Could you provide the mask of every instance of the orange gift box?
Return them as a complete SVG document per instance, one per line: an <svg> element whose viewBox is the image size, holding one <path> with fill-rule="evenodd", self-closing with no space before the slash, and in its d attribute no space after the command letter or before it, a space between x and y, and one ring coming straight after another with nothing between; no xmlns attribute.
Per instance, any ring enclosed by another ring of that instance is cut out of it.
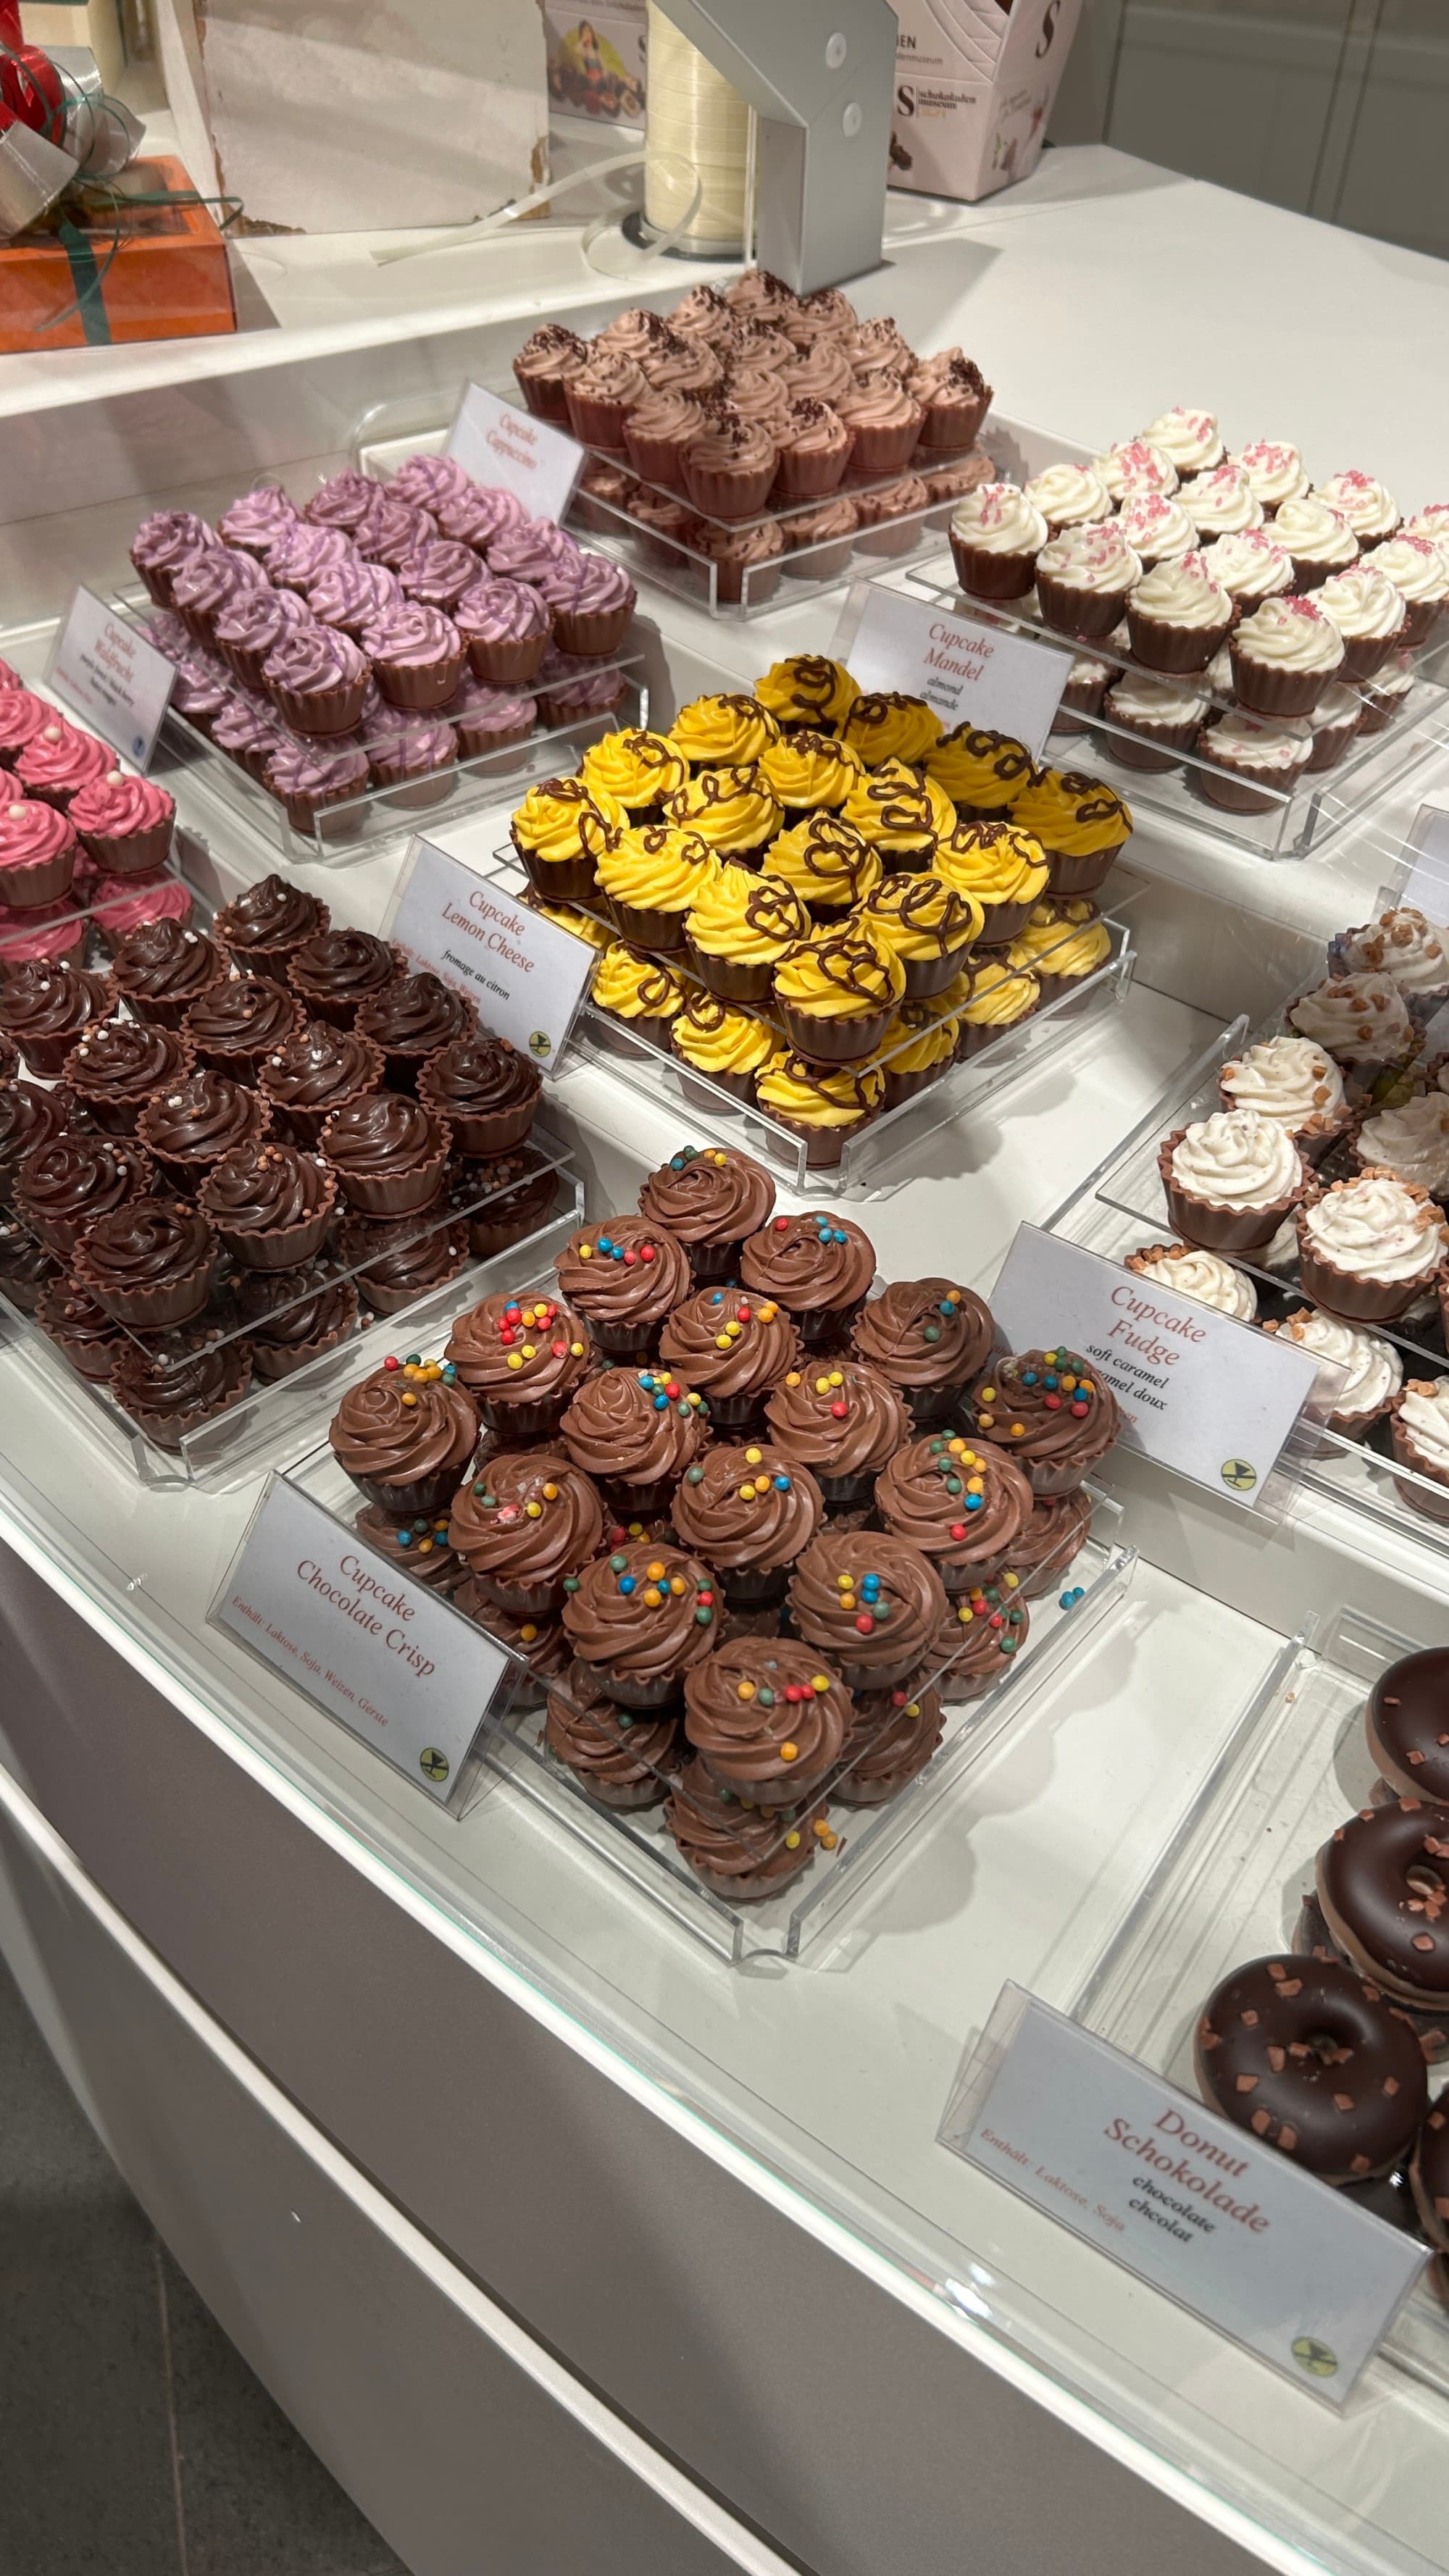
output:
<svg viewBox="0 0 1449 2576"><path fill-rule="evenodd" d="M194 195L189 175L178 159L158 157L135 161L113 184L116 195L80 208L68 199L60 233L53 212L45 230L32 230L0 247L0 351L10 353L234 332L236 324L226 243L206 205L127 203L129 196Z"/></svg>

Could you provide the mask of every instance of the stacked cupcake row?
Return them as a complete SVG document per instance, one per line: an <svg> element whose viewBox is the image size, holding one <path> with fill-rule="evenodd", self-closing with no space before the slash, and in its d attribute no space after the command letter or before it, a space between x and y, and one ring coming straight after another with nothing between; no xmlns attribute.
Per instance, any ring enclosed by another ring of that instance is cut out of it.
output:
<svg viewBox="0 0 1449 2576"><path fill-rule="evenodd" d="M531 518L513 494L476 484L448 457L417 456L387 485L351 469L329 479L299 508L280 487L264 486L238 497L213 528L190 512L157 512L138 529L130 554L159 612L148 631L179 671L171 704L275 795L301 830L325 807L348 805L372 785L428 797L447 793L456 760L505 749L525 739L540 714L548 724L611 708L623 693L620 673L596 667L617 651L632 617L635 593L627 573L548 522Z"/></svg>
<svg viewBox="0 0 1449 2576"><path fill-rule="evenodd" d="M1429 1024L1449 995L1449 938L1419 912L1403 907L1342 935L1330 945L1330 976L1289 1004L1284 1032L1258 1041L1221 1069L1220 1110L1169 1135L1158 1156L1169 1217L1182 1240L1129 1255L1127 1267L1303 1346L1345 1373L1335 1384L1331 1428L1360 1442L1386 1424L1395 1457L1445 1492L1442 1516L1419 1487L1399 1487L1412 1508L1449 1519L1449 1378L1406 1379L1403 1352L1376 1327L1398 1327L1410 1347L1449 1336L1449 1059L1436 1051ZM1264 1294L1283 1311L1261 1313Z"/></svg>
<svg viewBox="0 0 1449 2576"><path fill-rule="evenodd" d="M522 1656L548 1705L547 1744L604 1806L663 1808L677 1847L707 1886L742 1900L776 1893L833 1837L826 1804L881 1804L926 1767L942 1730L935 1674L949 1698L974 1697L1003 1675L1027 1640L1030 1600L1057 1589L1088 1534L1091 1507L1081 1484L1117 1436L1114 1400L1066 1351L991 1362L993 1319L978 1297L942 1278L897 1283L871 1297L875 1250L853 1221L828 1212L777 1215L770 1177L746 1155L683 1148L643 1184L638 1210L580 1229L558 1260L556 1284L490 1298L458 1317L441 1358L391 1361L345 1395L330 1430L334 1453L365 1499L358 1529L398 1567L441 1589Z"/></svg>
<svg viewBox="0 0 1449 2576"><path fill-rule="evenodd" d="M1057 464L1018 487L986 484L964 498L950 522L953 555L962 585L973 597L1029 603L1046 626L1074 639L1107 639L1128 667L1083 658L1067 694L1075 713L1103 714L1124 736L1112 748L1128 765L1169 769L1188 750L1207 764L1197 783L1211 799L1240 811L1264 811L1307 770L1333 766L1358 730L1383 726L1412 683L1412 651L1432 639L1449 601L1449 505L1434 504L1406 523L1391 495L1369 474L1349 469L1312 488L1295 447L1261 440L1228 457L1212 415L1177 410L1088 464Z"/></svg>
<svg viewBox="0 0 1449 2576"><path fill-rule="evenodd" d="M473 1007L371 934L331 928L326 905L273 876L228 903L207 932L162 919L121 938L103 974L42 960L0 977L0 1292L30 1314L86 1379L104 1386L157 1445L170 1446L244 1398L254 1378L276 1380L336 1348L359 1328L360 1305L390 1315L533 1231L554 1201L556 1177L527 1144L542 1083L531 1061L480 1028Z"/></svg>
<svg viewBox="0 0 1449 2576"><path fill-rule="evenodd" d="M174 802L164 788L124 770L109 746L67 720L53 703L27 688L12 667L0 661L0 967L30 955L61 954L78 948L85 937L82 910L94 910L102 920L126 917L147 890L163 888L175 821Z"/></svg>

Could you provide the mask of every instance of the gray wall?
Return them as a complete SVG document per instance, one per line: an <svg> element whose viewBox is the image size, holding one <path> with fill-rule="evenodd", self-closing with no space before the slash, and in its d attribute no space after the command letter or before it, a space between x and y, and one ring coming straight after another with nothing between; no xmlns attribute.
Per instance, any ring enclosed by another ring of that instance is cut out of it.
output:
<svg viewBox="0 0 1449 2576"><path fill-rule="evenodd" d="M1449 255L1449 195L1445 143L1449 96L1449 11L1442 0L1172 0L1088 0L1051 129L1056 142L1104 141L1146 159L1368 234L1439 255Z"/></svg>

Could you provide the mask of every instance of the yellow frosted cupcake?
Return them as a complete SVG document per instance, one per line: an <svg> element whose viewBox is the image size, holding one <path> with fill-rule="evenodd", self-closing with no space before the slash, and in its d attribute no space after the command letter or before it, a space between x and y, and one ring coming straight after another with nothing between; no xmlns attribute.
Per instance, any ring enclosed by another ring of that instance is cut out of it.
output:
<svg viewBox="0 0 1449 2576"><path fill-rule="evenodd" d="M924 699L899 692L861 694L855 699L841 729L841 738L872 769L891 759L910 765L922 763L943 734L940 718Z"/></svg>
<svg viewBox="0 0 1449 2576"><path fill-rule="evenodd" d="M642 728L623 728L607 734L586 749L579 770L590 792L602 791L616 800L633 823L660 819L664 798L686 783L690 770L684 756L662 735Z"/></svg>
<svg viewBox="0 0 1449 2576"><path fill-rule="evenodd" d="M598 950L606 949L614 942L615 934L611 923L593 915L567 906L548 903L531 884L524 889L522 899L526 905L561 929L584 940Z"/></svg>
<svg viewBox="0 0 1449 2576"><path fill-rule="evenodd" d="M1026 926L1007 951L1008 963L1036 972L1043 1001L1095 974L1111 958L1111 939L1094 903L1082 898L1061 900L1047 898L1035 905Z"/></svg>
<svg viewBox="0 0 1449 2576"><path fill-rule="evenodd" d="M1109 785L1086 774L1049 769L1039 773L1024 789L1013 806L1013 821L1036 838L1046 856L1053 896L1095 894L1134 829L1130 807Z"/></svg>
<svg viewBox="0 0 1449 2576"><path fill-rule="evenodd" d="M705 841L698 835L664 822L629 827L620 836L616 846L599 859L598 878L620 933L627 942L645 949L671 951L684 948L684 917L719 864Z"/></svg>
<svg viewBox="0 0 1449 2576"><path fill-rule="evenodd" d="M879 1053L879 1071L883 1080L883 1104L888 1110L919 1091L946 1071L956 1057L960 1032L960 1017L954 1012L944 1014L940 998L929 1002L906 1002L888 1030Z"/></svg>
<svg viewBox="0 0 1449 2576"><path fill-rule="evenodd" d="M837 732L859 692L853 677L843 665L824 656L799 654L777 661L757 684L755 697L783 730L802 729Z"/></svg>
<svg viewBox="0 0 1449 2576"><path fill-rule="evenodd" d="M885 868L923 868L931 863L943 817L925 782L899 762L887 762L859 780L841 808L842 818L854 826L878 853Z"/></svg>
<svg viewBox="0 0 1449 2576"><path fill-rule="evenodd" d="M535 786L512 816L511 837L531 883L548 902L582 902L597 892L597 862L616 842L626 823L625 811L607 791L591 792L580 776L552 779Z"/></svg>
<svg viewBox="0 0 1449 2576"><path fill-rule="evenodd" d="M858 755L829 735L803 728L776 741L765 750L758 763L760 775L768 783L782 809L786 829L818 813L838 810L863 774L863 765Z"/></svg>
<svg viewBox="0 0 1449 2576"><path fill-rule="evenodd" d="M838 927L820 929L790 949L774 972L774 995L785 1033L792 1047L812 1060L853 1064L876 1053L905 990L903 962L855 916Z"/></svg>
<svg viewBox="0 0 1449 2576"><path fill-rule="evenodd" d="M776 837L764 856L764 873L782 878L800 895L812 915L825 920L849 911L882 881L882 861L856 828L838 815L822 814L807 819Z"/></svg>
<svg viewBox="0 0 1449 2576"><path fill-rule="evenodd" d="M814 1170L838 1167L848 1140L877 1114L883 1095L882 1075L871 1068L828 1067L808 1062L798 1054L779 1049L755 1080L755 1094L759 1107L806 1143L806 1165Z"/></svg>
<svg viewBox="0 0 1449 2576"><path fill-rule="evenodd" d="M1041 989L1036 974L1013 967L1003 958L982 959L974 968L972 994L960 1014L956 1051L958 1059L970 1056L1031 1016L1041 1002Z"/></svg>
<svg viewBox="0 0 1449 2576"><path fill-rule="evenodd" d="M1007 824L962 820L938 845L932 867L957 891L973 896L983 907L984 919L977 945L991 948L1004 947L1025 928L1034 904L1046 893L1048 881L1047 861L1039 844L1025 831Z"/></svg>
<svg viewBox="0 0 1449 2576"><path fill-rule="evenodd" d="M685 991L672 971L661 962L638 955L617 941L602 954L592 976L591 999L598 1008L658 1044L668 1044L672 1022L684 1005Z"/></svg>
<svg viewBox="0 0 1449 2576"><path fill-rule="evenodd" d="M941 737L925 756L926 773L938 781L960 813L980 819L1003 819L1012 814L1018 794L1037 773L1037 765L1024 745L1007 734L963 723Z"/></svg>
<svg viewBox="0 0 1449 2576"><path fill-rule="evenodd" d="M908 1001L935 996L949 986L982 930L985 909L976 896L958 889L936 871L897 871L887 875L861 906L860 919L902 959Z"/></svg>
<svg viewBox="0 0 1449 2576"><path fill-rule="evenodd" d="M774 966L794 943L809 934L809 918L798 896L784 883L737 864L720 865L705 884L686 921L687 946L693 967L709 990L732 1002L761 1003L769 998Z"/></svg>
<svg viewBox="0 0 1449 2576"><path fill-rule="evenodd" d="M743 1101L754 1102L756 1075L779 1049L776 1034L753 1012L735 1007L711 992L694 990L672 1024L671 1045L676 1058Z"/></svg>
<svg viewBox="0 0 1449 2576"><path fill-rule="evenodd" d="M755 763L779 734L777 720L757 698L743 693L714 693L697 698L678 713L669 736L674 749L695 768L733 767Z"/></svg>
<svg viewBox="0 0 1449 2576"><path fill-rule="evenodd" d="M701 770L666 801L665 819L683 829L699 832L719 857L756 862L781 828L781 809L767 782L754 763Z"/></svg>

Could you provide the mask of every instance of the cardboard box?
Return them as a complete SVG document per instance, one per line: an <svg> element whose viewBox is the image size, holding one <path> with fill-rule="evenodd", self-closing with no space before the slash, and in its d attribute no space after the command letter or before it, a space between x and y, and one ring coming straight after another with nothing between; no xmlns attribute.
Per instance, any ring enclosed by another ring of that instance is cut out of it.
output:
<svg viewBox="0 0 1449 2576"><path fill-rule="evenodd" d="M896 88L891 135L889 183L893 188L973 202L1026 176L1040 157L1050 111L1079 18L1082 0L899 0Z"/></svg>
<svg viewBox="0 0 1449 2576"><path fill-rule="evenodd" d="M30 233L0 247L0 351L8 353L232 332L236 326L226 245L210 213L203 205L146 206L95 213L86 223L76 218L65 240L51 231ZM193 183L181 161L158 157L137 161L115 183L118 190L190 192Z"/></svg>
<svg viewBox="0 0 1449 2576"><path fill-rule="evenodd" d="M646 0L611 0L611 5L589 17L577 16L566 0L545 0L544 18L549 96L555 108L566 114L583 116L603 124L642 125L646 98Z"/></svg>

